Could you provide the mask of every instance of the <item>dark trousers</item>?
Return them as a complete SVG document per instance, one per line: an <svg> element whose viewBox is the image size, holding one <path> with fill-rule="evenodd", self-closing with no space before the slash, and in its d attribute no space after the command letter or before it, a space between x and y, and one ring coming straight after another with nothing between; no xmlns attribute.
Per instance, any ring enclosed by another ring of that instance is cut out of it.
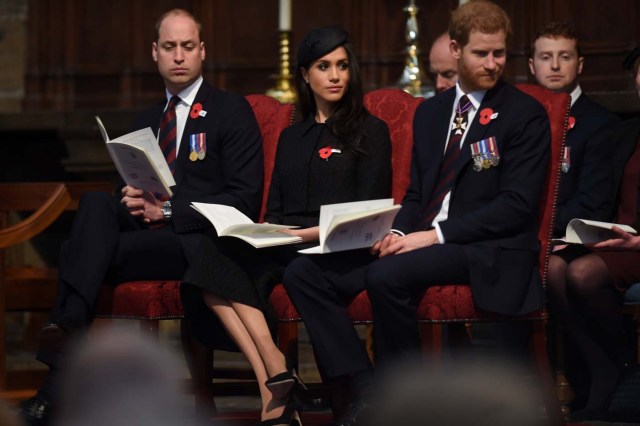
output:
<svg viewBox="0 0 640 426"><path fill-rule="evenodd" d="M370 362L350 319L347 308L349 301L361 291L366 289L372 304L374 327L374 348L377 365L388 366L405 356L411 356L419 349L419 336L416 314L417 300L430 285L469 283L468 262L461 246L452 244L442 244L415 250L410 252L377 259L363 250L325 255L303 256L293 261L285 270L284 284L308 331L320 369L329 380L370 368Z"/></svg>
<svg viewBox="0 0 640 426"><path fill-rule="evenodd" d="M105 193L89 193L81 199L68 240L63 243L60 253L58 284L55 304L50 318L52 322L58 322L66 316L76 315L66 303L71 294L79 294L86 305L88 316L84 319L89 323L102 283L116 284L130 280L181 279L187 266L181 242L170 226L151 229L130 214L117 198ZM38 359L52 367L58 367L60 360L60 354L41 349L38 353Z"/></svg>

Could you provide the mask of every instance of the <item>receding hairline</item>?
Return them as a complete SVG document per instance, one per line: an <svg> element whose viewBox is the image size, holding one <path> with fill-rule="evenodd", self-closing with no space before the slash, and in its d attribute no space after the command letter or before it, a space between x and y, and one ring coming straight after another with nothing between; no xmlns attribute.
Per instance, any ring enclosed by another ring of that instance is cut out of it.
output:
<svg viewBox="0 0 640 426"><path fill-rule="evenodd" d="M165 19L169 17L179 16L183 16L188 18L192 20L196 26L197 32L198 32L199 42L203 42L202 33L202 26L199 20L196 19L194 15L190 12L184 9L178 8L174 8L164 13L160 16L156 22L155 27L155 39L156 43L159 39L159 32L162 25Z"/></svg>

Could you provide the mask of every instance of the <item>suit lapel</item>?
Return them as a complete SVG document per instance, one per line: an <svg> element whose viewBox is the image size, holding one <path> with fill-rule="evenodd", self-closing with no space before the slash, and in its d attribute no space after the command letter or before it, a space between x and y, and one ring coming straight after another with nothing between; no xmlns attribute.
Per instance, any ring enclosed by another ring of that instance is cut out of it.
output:
<svg viewBox="0 0 640 426"><path fill-rule="evenodd" d="M191 118L190 111L183 131L178 154L176 161L176 170L175 174L176 186L175 193L179 188L185 173L185 169L189 160L188 158L190 153L190 135L200 133L200 129L202 128L203 118L199 116L195 118ZM199 103L204 105L210 94L212 88L204 81L203 81L194 100L193 104Z"/></svg>
<svg viewBox="0 0 640 426"><path fill-rule="evenodd" d="M454 89L450 89L443 93L437 98L440 103L436 108L434 123L443 123L443 125L434 126L435 132L433 140L434 143L433 148L434 149L433 153L428 160L427 170L439 170L442 162L445 151L445 147L451 128L451 115L454 107L453 104L455 100L456 90ZM421 141L415 141L419 143Z"/></svg>

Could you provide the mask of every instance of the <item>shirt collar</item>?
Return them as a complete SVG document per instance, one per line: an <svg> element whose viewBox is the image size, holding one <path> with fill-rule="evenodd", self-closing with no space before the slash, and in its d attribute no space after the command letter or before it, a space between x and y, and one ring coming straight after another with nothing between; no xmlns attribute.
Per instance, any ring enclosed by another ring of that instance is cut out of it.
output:
<svg viewBox="0 0 640 426"><path fill-rule="evenodd" d="M473 106L474 110L478 109L487 91L488 90L477 90L479 91L474 91L466 94ZM454 102L454 109L456 105L457 106L460 99L465 94L460 87L459 83L456 83L456 96Z"/></svg>
<svg viewBox="0 0 640 426"><path fill-rule="evenodd" d="M203 81L203 77L201 75L198 79L178 93L177 96L180 97L181 101L185 104L190 107L193 103L200 87ZM166 97L168 102L173 96L165 88Z"/></svg>
<svg viewBox="0 0 640 426"><path fill-rule="evenodd" d="M579 84L576 85L576 86L570 94L571 98L571 107L573 106L580 96L581 96L582 92L581 88Z"/></svg>

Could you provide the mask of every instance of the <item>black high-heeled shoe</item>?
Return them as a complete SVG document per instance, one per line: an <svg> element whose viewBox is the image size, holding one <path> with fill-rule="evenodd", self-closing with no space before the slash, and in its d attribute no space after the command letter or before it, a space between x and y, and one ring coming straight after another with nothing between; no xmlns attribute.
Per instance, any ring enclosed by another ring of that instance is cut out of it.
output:
<svg viewBox="0 0 640 426"><path fill-rule="evenodd" d="M282 415L276 418L264 420L259 423L258 426L302 426L301 418L297 410L297 404L293 401L289 401L285 407L285 409Z"/></svg>
<svg viewBox="0 0 640 426"><path fill-rule="evenodd" d="M265 386L270 390L275 398L283 398L291 393L299 386L306 390L305 385L296 373L295 369L292 369L279 374L272 377L265 382Z"/></svg>

